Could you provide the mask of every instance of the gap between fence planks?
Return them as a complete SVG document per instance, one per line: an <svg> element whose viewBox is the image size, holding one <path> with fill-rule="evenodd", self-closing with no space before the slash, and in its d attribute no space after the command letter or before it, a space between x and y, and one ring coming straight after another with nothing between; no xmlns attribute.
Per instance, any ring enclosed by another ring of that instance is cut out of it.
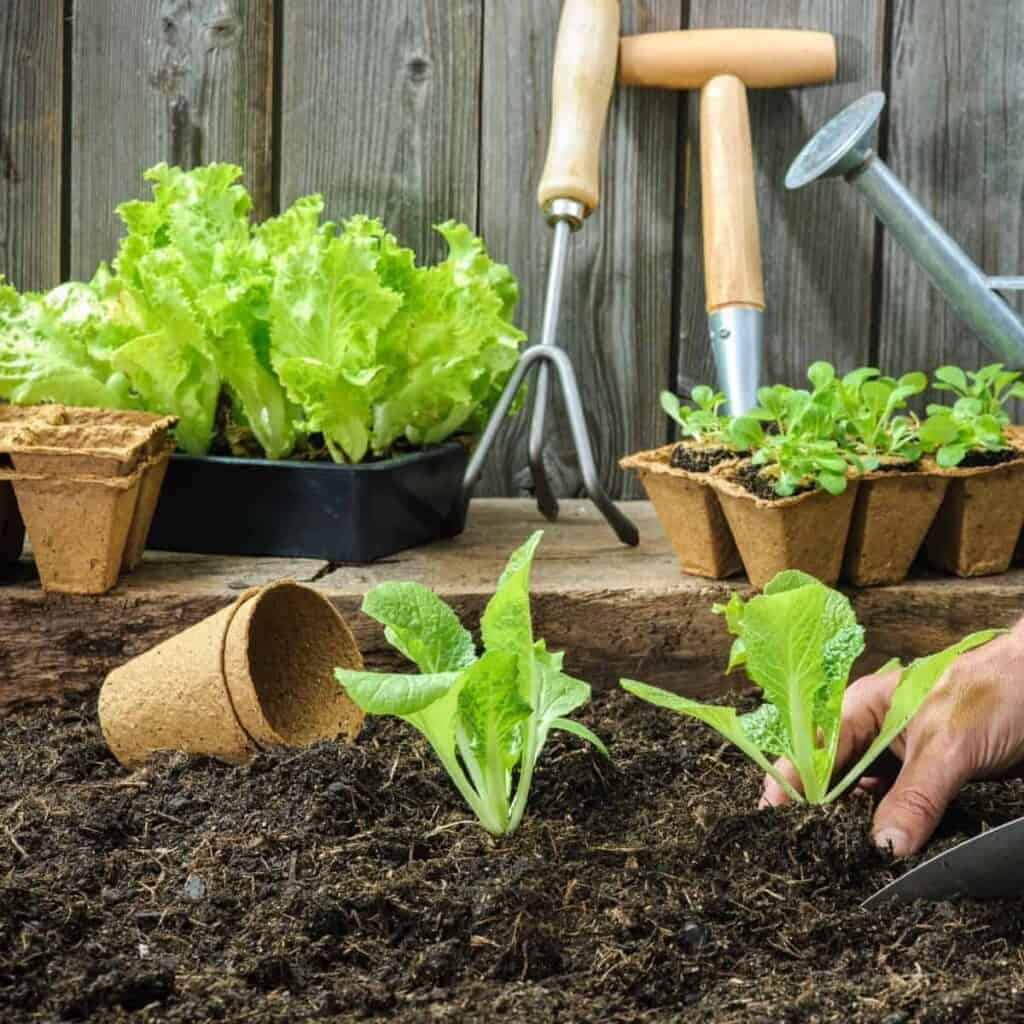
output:
<svg viewBox="0 0 1024 1024"><path fill-rule="evenodd" d="M18 566L19 581L0 583L0 712L21 704L96 689L109 670L228 604L245 588L285 577L311 583L330 597L351 622L370 669L401 668L401 661L384 642L381 628L358 611L365 590L384 580L417 580L439 591L474 628L508 554L534 529L546 530L533 571L534 632L556 650L567 650L567 670L598 685L613 685L620 676L633 676L703 699L723 692L733 682L722 675L731 641L711 606L745 581L720 582L682 576L649 504L637 501L624 506L641 530L641 545L634 550L619 545L596 510L587 502L567 501L558 524L545 523L529 500L483 499L473 502L467 531L459 538L404 553L371 566L332 567L320 561L148 553L142 567L108 595L93 598L42 594L27 561ZM929 653L980 627L1008 625L1024 611L1024 570L974 581L923 577L900 586L853 592L854 607L867 629L869 651L859 668L873 669L892 656L911 657Z"/></svg>

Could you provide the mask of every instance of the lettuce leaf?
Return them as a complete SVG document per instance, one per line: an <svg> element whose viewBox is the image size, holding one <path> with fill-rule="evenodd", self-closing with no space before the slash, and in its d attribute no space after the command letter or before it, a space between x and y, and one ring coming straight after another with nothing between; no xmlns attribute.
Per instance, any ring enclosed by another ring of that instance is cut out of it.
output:
<svg viewBox="0 0 1024 1024"><path fill-rule="evenodd" d="M703 721L731 741L786 790L790 797L817 803L829 803L854 784L868 764L883 751L916 712L955 657L995 637L995 631L978 632L934 655L916 660L902 670L891 707L871 748L838 782L833 783L843 698L854 662L864 649L863 631L847 598L803 572L789 571L778 574L765 588L763 594L745 602L735 593L727 604L714 609L725 616L728 629L735 637L729 668L742 665L751 681L761 688L764 703L752 712L740 716L733 708L701 704L634 680L621 680L622 687L641 699ZM765 755L788 757L803 784L799 794L774 768Z"/></svg>

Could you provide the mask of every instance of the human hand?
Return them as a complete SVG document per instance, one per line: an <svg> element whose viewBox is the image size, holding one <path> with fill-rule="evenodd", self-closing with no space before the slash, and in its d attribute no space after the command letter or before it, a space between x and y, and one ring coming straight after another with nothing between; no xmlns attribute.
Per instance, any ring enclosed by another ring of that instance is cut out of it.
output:
<svg viewBox="0 0 1024 1024"><path fill-rule="evenodd" d="M877 845L901 858L917 852L926 844L953 798L968 781L1009 777L1024 769L1024 619L1012 631L957 659L889 749L898 761L895 772L864 776L859 788L883 795L874 816L873 837ZM835 771L839 773L860 757L878 733L900 673L892 671L869 675L852 684L844 695ZM786 793L775 780L765 777L761 807L777 806L787 801ZM775 765L799 792L801 780L785 757Z"/></svg>

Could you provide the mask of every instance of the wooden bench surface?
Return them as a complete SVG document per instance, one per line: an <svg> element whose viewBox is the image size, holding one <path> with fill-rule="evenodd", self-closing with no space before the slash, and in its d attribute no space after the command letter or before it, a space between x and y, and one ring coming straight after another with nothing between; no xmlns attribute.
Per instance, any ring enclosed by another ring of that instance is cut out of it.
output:
<svg viewBox="0 0 1024 1024"><path fill-rule="evenodd" d="M682 575L650 505L642 501L623 504L642 532L638 549L622 547L589 501L564 501L558 523L547 523L528 499L480 499L473 502L466 532L456 539L409 551L369 566L338 566L315 560L207 556L148 552L142 566L110 593L96 598L42 593L29 560L18 564L12 578L0 581L0 710L69 692L96 689L110 669L223 607L248 587L285 577L307 582L326 593L348 617L370 668L396 667L401 663L384 641L381 628L358 611L364 592L384 580L417 580L441 593L474 627L509 553L535 529L546 530L533 572L535 632L554 649L567 650L567 670L598 685L609 685L625 674L702 698L719 692L731 682L722 675L730 641L721 619L710 610L734 588L747 589L746 580L714 581ZM1003 576L964 580L923 574L899 586L851 592L855 607L867 630L869 649L860 668L868 669L895 655L906 658L934 651L976 628L1007 625L1024 612L1024 570L1017 569Z"/></svg>

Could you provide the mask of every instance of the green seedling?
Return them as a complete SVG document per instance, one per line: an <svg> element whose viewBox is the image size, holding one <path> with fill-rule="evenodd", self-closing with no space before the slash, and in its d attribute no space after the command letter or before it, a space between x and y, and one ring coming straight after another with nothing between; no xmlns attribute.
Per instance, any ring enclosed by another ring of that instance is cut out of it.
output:
<svg viewBox="0 0 1024 1024"><path fill-rule="evenodd" d="M677 423L684 438L691 438L698 442L718 445L727 443L729 417L720 411L726 402L724 394L704 385L693 387L691 394L693 406L683 405L679 397L667 390L660 393L660 403L664 412Z"/></svg>
<svg viewBox="0 0 1024 1024"><path fill-rule="evenodd" d="M563 672L563 654L547 651L544 641L533 638L529 590L531 563L542 533L537 532L511 556L480 622L484 652L478 656L474 640L449 606L429 590L416 582L380 584L366 595L362 611L384 625L387 642L416 664L421 673L414 675L336 670L336 677L353 701L368 714L397 716L412 725L426 738L457 788L484 828L498 836L518 828L527 803L535 768L551 729L561 729L583 739L607 756L603 742L586 727L566 717L590 699L590 685Z"/></svg>
<svg viewBox="0 0 1024 1024"><path fill-rule="evenodd" d="M915 415L898 415L906 407L908 399L924 391L927 386L927 376L919 372L908 373L898 379L881 375L876 368L862 367L847 374L837 383L837 418L843 442L857 453L867 471L877 468L883 457L897 457L913 462L919 460L923 450L919 435L919 421Z"/></svg>
<svg viewBox="0 0 1024 1024"><path fill-rule="evenodd" d="M974 372L965 372L957 367L945 366L936 371L934 385L937 390L950 392L959 396L952 406L932 404L927 407L927 419L921 424L920 437L925 451L934 452L938 465L947 468L958 466L971 452L1002 451L1008 447L1004 429L1011 419L1004 408L1011 399L1024 398L1024 383L1019 380L1020 374L1003 370L1002 364L992 364Z"/></svg>
<svg viewBox="0 0 1024 1024"><path fill-rule="evenodd" d="M998 631L977 632L936 654L915 660L905 667L895 660L885 668L900 671L900 678L876 738L849 769L836 778L836 761L843 697L853 663L864 649L863 631L847 598L806 574L792 570L778 574L760 595L745 602L735 593L726 606L714 606L723 615L734 638L728 670L742 666L751 682L761 689L764 703L751 713L741 714L731 707L702 704L634 680L621 680L623 689L651 703L704 721L745 753L795 800L818 804L829 803L848 790L906 726L940 678L959 655L992 639ZM800 776L800 788L794 787L768 759L782 756L788 758Z"/></svg>

